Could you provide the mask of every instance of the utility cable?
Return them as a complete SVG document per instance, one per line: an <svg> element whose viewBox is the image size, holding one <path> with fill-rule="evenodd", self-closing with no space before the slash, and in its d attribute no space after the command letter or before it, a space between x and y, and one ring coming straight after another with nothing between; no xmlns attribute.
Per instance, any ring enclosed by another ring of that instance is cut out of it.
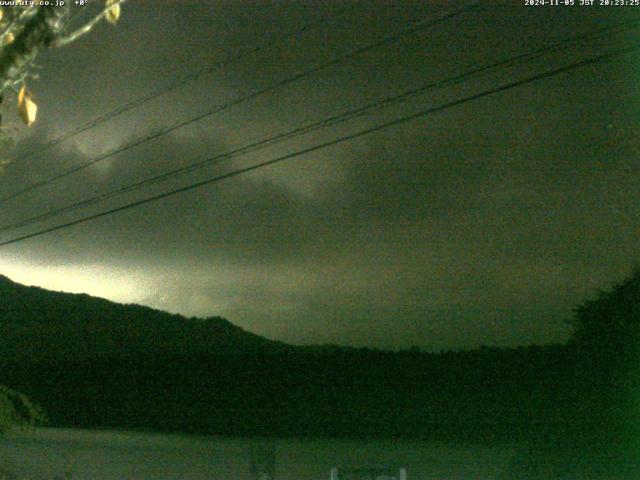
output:
<svg viewBox="0 0 640 480"><path fill-rule="evenodd" d="M530 83L568 72L583 67L596 64L640 49L640 47L629 47L609 52L509 83L469 96L452 101L411 114L403 116L387 122L307 148L220 175L203 180L114 208L11 239L0 243L0 247L16 243L52 232L64 229L109 215L134 208L142 205L166 198L262 168L339 144L395 126L466 103L518 87Z"/></svg>

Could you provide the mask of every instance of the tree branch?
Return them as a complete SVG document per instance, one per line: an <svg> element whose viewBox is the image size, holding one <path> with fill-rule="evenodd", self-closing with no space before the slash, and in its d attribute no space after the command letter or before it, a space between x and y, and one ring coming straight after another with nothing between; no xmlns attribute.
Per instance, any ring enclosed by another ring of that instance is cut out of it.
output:
<svg viewBox="0 0 640 480"><path fill-rule="evenodd" d="M19 14L15 16L9 24L0 34L0 38L4 38L8 33L13 33L14 29L20 24L25 23L31 17L37 13L36 7L32 6L25 6Z"/></svg>
<svg viewBox="0 0 640 480"><path fill-rule="evenodd" d="M103 9L101 13L97 15L91 20L81 27L69 34L62 37L56 38L52 44L53 47L63 47L75 41L82 36L90 32L94 27L98 23L105 17L111 9L117 5L123 4L127 0L120 0Z"/></svg>
<svg viewBox="0 0 640 480"><path fill-rule="evenodd" d="M60 7L43 6L38 8L37 12L25 25L20 33L11 44L3 47L0 56L0 94L20 77L26 68L33 60L41 48L50 46L63 30L68 19L68 8Z"/></svg>

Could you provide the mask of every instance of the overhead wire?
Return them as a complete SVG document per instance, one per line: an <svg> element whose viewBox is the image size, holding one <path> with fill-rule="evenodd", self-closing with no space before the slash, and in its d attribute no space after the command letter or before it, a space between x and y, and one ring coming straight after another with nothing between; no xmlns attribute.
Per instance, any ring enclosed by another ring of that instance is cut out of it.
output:
<svg viewBox="0 0 640 480"><path fill-rule="evenodd" d="M119 212L127 210L221 181L230 178L298 157L336 145L395 126L438 112L527 84L558 75L584 67L607 61L631 52L640 50L640 47L627 47L608 52L511 82L471 95L451 101L413 113L399 117L387 122L371 127L328 141L249 166L209 178L123 205L24 235L0 242L0 247L10 245L49 233L67 228Z"/></svg>
<svg viewBox="0 0 640 480"><path fill-rule="evenodd" d="M445 11L429 21L419 21L407 28L378 40L335 57L330 60L279 80L253 92L242 96L190 118L162 128L143 137L111 150L88 161L84 162L43 180L35 182L13 193L0 197L0 203L10 200L78 172L92 165L138 146L166 135L174 131L253 99L284 86L343 62L396 41L404 37L433 26L467 12L478 6L479 1L475 0L457 8Z"/></svg>
<svg viewBox="0 0 640 480"><path fill-rule="evenodd" d="M539 48L494 62L445 79L433 82L378 100L357 108L266 138L221 154L180 167L70 204L12 223L0 226L0 232L7 231L37 223L80 208L86 207L170 178L241 156L326 127L335 125L388 107L438 88L442 88L461 83L485 73L497 70L506 66L511 66L524 60L531 61L545 55L562 51L580 41L594 39L622 26L640 23L640 19L599 29L589 33L570 37L549 46Z"/></svg>
<svg viewBox="0 0 640 480"><path fill-rule="evenodd" d="M25 152L13 158L12 161L23 160L42 153L55 146L69 139L94 128L133 109L180 88L202 77L232 65L262 51L272 47L283 41L301 36L309 30L328 21L333 16L325 15L318 20L304 24L301 28L294 30L272 40L253 47L248 50L229 57L218 63L201 68L190 73L170 84L121 105L101 115L82 125L67 131L52 139L40 148ZM348 11L359 7L363 0L355 0L354 2L339 9L336 15L342 15Z"/></svg>

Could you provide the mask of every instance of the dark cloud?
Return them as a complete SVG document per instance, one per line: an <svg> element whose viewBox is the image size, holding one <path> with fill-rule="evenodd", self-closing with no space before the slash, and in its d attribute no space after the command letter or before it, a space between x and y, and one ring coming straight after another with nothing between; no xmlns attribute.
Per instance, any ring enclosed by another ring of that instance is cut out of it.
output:
<svg viewBox="0 0 640 480"><path fill-rule="evenodd" d="M80 290L194 315L221 315L258 334L299 343L337 343L394 347L416 344L432 349L563 341L570 332L565 323L573 305L626 273L637 256L638 146L637 55L602 64L471 102L389 130L154 203L4 248L1 259L11 277L57 289ZM260 44L264 50L65 142L32 159L12 162L0 185L1 196L161 128L224 103L399 29L415 18L452 5L440 3L375 2L345 10L347 4L307 2L166 2L127 4L117 29L103 27L74 46L46 54L40 81L34 85L41 106L39 123L28 133L22 133L16 152L38 149L56 136L118 105L173 82L188 72ZM486 4L479 10L291 84L93 166L69 178L6 203L1 216L4 224L187 164L406 89L621 20L617 9L541 9ZM189 174L38 225L43 228L300 149L429 106L433 106L619 45L624 32L433 93L391 109ZM326 15L331 19L284 46L267 48L269 40Z"/></svg>

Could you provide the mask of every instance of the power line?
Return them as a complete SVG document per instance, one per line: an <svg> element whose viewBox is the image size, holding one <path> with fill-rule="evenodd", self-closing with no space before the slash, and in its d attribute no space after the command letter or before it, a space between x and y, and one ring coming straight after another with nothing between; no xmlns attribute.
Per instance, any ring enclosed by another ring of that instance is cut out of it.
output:
<svg viewBox="0 0 640 480"><path fill-rule="evenodd" d="M153 132L146 136L114 149L86 162L80 164L52 177L33 183L18 191L0 198L0 202L4 202L44 186L82 170L101 161L140 145L166 135L176 130L255 98L278 88L294 82L360 55L378 48L462 14L478 6L478 1L474 0L460 8L446 11L430 21L421 21L397 33L385 37L379 40L336 57L326 62L313 67L275 82L263 88L216 107L208 111L172 125Z"/></svg>
<svg viewBox="0 0 640 480"><path fill-rule="evenodd" d="M156 90L115 108L83 125L59 135L37 150L31 150L13 158L13 161L23 160L43 152L69 139L94 128L103 123L163 95L171 92L206 75L234 64L250 56L272 47L277 44L290 38L297 38L312 28L326 22L330 17L326 15L314 22L307 23L301 27L269 42L259 45L239 54L229 57L218 63L202 68L191 73L171 84ZM338 10L337 15L342 15L348 11L359 7L363 0L358 0Z"/></svg>
<svg viewBox="0 0 640 480"><path fill-rule="evenodd" d="M7 231L22 227L51 218L76 209L88 206L143 187L155 183L186 173L249 153L322 128L344 122L402 102L433 89L445 87L464 82L483 73L487 73L523 60L532 60L547 54L561 51L582 40L595 38L620 27L633 23L640 23L640 20L602 28L588 34L583 34L565 39L555 44L511 57L438 81L429 83L402 93L375 101L361 107L314 122L294 129L235 149L231 151L172 170L65 206L45 212L11 224L0 226L0 231Z"/></svg>
<svg viewBox="0 0 640 480"><path fill-rule="evenodd" d="M5 241L0 243L0 247L5 246L93 220L122 211L130 209L233 177L287 160L301 156L395 126L472 101L537 81L564 73L583 67L596 64L633 51L638 51L640 47L628 47L606 53L509 83L469 96L452 101L411 114L329 141L250 166L210 178L117 207L78 219Z"/></svg>

